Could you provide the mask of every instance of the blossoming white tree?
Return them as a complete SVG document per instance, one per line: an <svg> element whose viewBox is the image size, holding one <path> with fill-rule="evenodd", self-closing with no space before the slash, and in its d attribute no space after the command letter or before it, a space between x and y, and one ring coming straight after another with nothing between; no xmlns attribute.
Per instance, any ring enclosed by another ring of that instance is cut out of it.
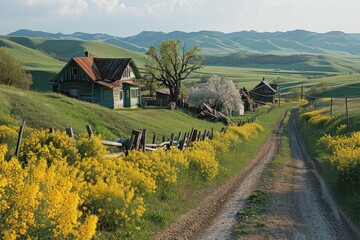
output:
<svg viewBox="0 0 360 240"><path fill-rule="evenodd" d="M238 111L240 112L243 106L240 94L232 80L226 80L217 75L213 75L205 85L201 88L197 87L193 87L189 89L188 98L188 102L193 105L197 107L201 107L203 103L205 103L222 112L229 115L234 111Z"/></svg>

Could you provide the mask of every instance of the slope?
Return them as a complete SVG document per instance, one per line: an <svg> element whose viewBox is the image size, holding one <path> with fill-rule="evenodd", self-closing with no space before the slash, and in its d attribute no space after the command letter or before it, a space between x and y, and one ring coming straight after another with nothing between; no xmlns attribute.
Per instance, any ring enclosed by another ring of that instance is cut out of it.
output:
<svg viewBox="0 0 360 240"><path fill-rule="evenodd" d="M0 124L19 125L22 120L27 120L27 126L38 128L54 128L64 130L69 126L73 127L75 133L81 133L86 132L85 125L90 124L95 132L102 134L107 140L114 140L120 137L128 138L132 129L136 129L147 128L149 138L156 132L158 139L162 136L170 137L171 133L190 131L192 126L202 131L206 129L210 130L213 126L218 131L223 125L219 123L213 123L197 119L181 111L172 111L165 109L141 109L111 110L98 105L77 100L53 93L41 93L29 91L24 91L16 88L0 85Z"/></svg>

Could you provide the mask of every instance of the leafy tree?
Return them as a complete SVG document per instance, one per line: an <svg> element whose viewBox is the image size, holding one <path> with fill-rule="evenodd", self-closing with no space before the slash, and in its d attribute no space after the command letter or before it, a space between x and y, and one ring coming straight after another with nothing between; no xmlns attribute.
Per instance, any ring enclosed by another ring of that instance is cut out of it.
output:
<svg viewBox="0 0 360 240"><path fill-rule="evenodd" d="M25 73L25 69L22 63L13 57L4 47L0 47L0 84L4 84L17 87L19 88L28 89L32 83L32 78L31 74L27 74Z"/></svg>
<svg viewBox="0 0 360 240"><path fill-rule="evenodd" d="M200 88L196 87L190 88L188 95L188 99L189 103L200 108L204 102L228 115L233 111L240 111L241 105L241 97L239 92L236 88L232 80L228 80L224 79L217 75L213 75L204 86Z"/></svg>
<svg viewBox="0 0 360 240"><path fill-rule="evenodd" d="M169 88L170 94L170 101L175 102L177 101L180 93L181 85L181 81L185 79L193 72L201 68L204 56L200 54L200 47L196 45L189 49L186 49L186 44L181 44L181 40L164 40L159 45L158 49L153 46L152 45L146 53L145 66L147 73L147 77L154 81L159 82L161 86Z"/></svg>

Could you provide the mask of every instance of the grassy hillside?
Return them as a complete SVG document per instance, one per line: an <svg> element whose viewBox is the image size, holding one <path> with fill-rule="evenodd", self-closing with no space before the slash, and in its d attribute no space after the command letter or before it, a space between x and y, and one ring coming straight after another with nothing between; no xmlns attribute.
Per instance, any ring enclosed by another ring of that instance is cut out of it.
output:
<svg viewBox="0 0 360 240"><path fill-rule="evenodd" d="M7 47L10 52L18 59L24 63L27 72L31 73L33 77L33 84L32 89L42 91L51 91L51 87L48 84L51 79L59 72L69 59L73 57L84 56L85 50L89 51L91 56L102 57L120 57L133 58L135 62L140 69L144 67L144 55L103 42L71 40L52 40L36 38L20 37L14 37L0 36L0 46Z"/></svg>
<svg viewBox="0 0 360 240"><path fill-rule="evenodd" d="M39 128L54 128L64 130L69 126L73 127L75 133L86 132L85 125L90 124L95 132L101 133L107 140L114 140L121 136L125 138L129 137L132 129L136 129L147 128L148 134L151 135L155 133L158 134L158 139L163 136L169 137L171 133L190 131L192 126L200 130L213 128L220 129L223 125L219 123L213 123L196 119L185 113L180 111L172 111L165 109L142 109L112 110L104 108L98 105L75 100L58 94L50 93L38 93L30 91L25 91L2 85L0 87L0 124L20 124L22 120L26 120L28 126Z"/></svg>
<svg viewBox="0 0 360 240"><path fill-rule="evenodd" d="M71 58L74 57L84 56L85 50L89 51L90 55L98 57L120 57L133 58L138 66L139 67L143 67L143 54L137 53L124 48L121 48L107 43L95 41L71 40L58 40L40 39L36 39L24 37L7 37L9 41L15 42L26 47L43 51L51 55L56 58L66 61Z"/></svg>

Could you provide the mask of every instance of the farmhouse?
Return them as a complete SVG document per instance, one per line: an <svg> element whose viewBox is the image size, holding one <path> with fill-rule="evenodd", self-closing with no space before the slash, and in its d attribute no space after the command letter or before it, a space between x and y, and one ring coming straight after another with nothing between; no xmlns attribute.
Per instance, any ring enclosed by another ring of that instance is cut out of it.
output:
<svg viewBox="0 0 360 240"><path fill-rule="evenodd" d="M275 101L275 95L277 91L277 84L269 84L263 77L263 80L250 91L250 93L256 104L260 104L260 105L268 103L274 103Z"/></svg>
<svg viewBox="0 0 360 240"><path fill-rule="evenodd" d="M67 95L67 96L94 103L107 107L111 109L116 109L130 107L137 107L140 100L140 89L141 85L138 81L141 77L139 71L134 62L131 58L102 58L90 57L86 51L85 53L85 57L80 57L72 58L65 66L55 77L52 81L53 91Z"/></svg>

